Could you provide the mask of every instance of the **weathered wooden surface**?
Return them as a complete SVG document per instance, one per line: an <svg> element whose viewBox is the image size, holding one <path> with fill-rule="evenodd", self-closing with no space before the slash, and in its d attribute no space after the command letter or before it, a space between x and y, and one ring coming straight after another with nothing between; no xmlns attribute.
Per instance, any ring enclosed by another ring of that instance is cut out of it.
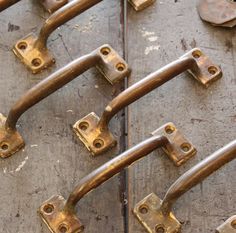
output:
<svg viewBox="0 0 236 233"><path fill-rule="evenodd" d="M129 80L130 85L182 55L187 51L196 46L202 48L217 64L221 65L225 76L207 89L204 88L186 73L165 84L137 102L131 105L129 109L129 118L128 145L131 146L147 138L152 131L168 121L173 121L182 132L194 143L198 150L197 156L179 168L175 167L163 152L158 150L136 164L129 168L129 233L146 232L133 216L132 209L136 203L152 192L162 198L170 185L184 172L192 167L196 163L235 138L236 124L236 118L235 114L236 106L235 48L235 29L229 30L221 28L216 28L202 22L199 18L195 7L197 1L179 0L157 1L154 6L138 14L130 8L128 12L128 62L134 70ZM199 185L190 191L177 201L174 211L176 216L183 224L183 233L201 233L214 232L216 227L230 216L235 214L236 209L235 160Z"/></svg>
<svg viewBox="0 0 236 233"><path fill-rule="evenodd" d="M119 148L97 158L91 158L82 143L77 140L71 128L76 121L93 111L100 115L108 101L113 98L119 90L119 86L113 87L93 68L31 109L19 119L19 130L25 139L26 145L24 150L5 160L1 160L0 169L1 191L0 210L0 232L11 233L23 233L50 232L42 225L36 209L47 199L56 194L60 194L67 197L80 179L118 153ZM56 66L39 75L32 75L15 57L10 50L16 41L32 31L37 31L48 16L35 1L23 0L0 14L0 55L1 59L0 68L0 112L6 114L11 106L24 92L54 71L76 58L93 50L105 43L110 43L122 56L122 26L120 20L122 13L122 8L119 1L106 0L87 11L54 32L49 41L49 47L57 59ZM120 199L120 179L116 177L101 187L96 189L80 202L78 206L78 214L86 228L86 232L123 232L122 205ZM121 126L120 119L116 118L112 123L113 131L118 139L121 134Z"/></svg>
<svg viewBox="0 0 236 233"><path fill-rule="evenodd" d="M128 148L147 138L152 131L168 121L173 121L182 132L194 143L198 150L198 155L181 167L177 169L166 156L159 150L130 167L128 171L128 214L123 217L122 200L122 191L125 180L123 176L116 177L92 192L78 204L78 214L86 228L86 232L94 233L99 232L125 232L136 233L145 231L132 214L132 209L136 203L153 191L162 198L170 185L183 173L199 161L235 138L236 122L235 110L236 102L236 81L234 64L235 42L234 28L231 30L213 27L201 21L196 12L196 1L180 0L159 1L145 11L137 13L128 5L127 36L123 44L123 1L106 0L58 29L50 38L49 47L58 60L56 66L36 76L32 75L14 56L11 49L16 41L30 32L37 31L48 16L34 1L23 0L0 15L0 89L0 112L6 115L14 101L27 90L48 75L77 57L87 53L105 43L109 43L122 54L123 47L133 72L129 80L130 85L182 55L192 48L198 46L223 68L224 77L206 89L186 73L167 83L130 106L127 117L128 125ZM106 105L121 89L120 85L113 87L94 69L92 69L28 111L19 119L19 130L27 143L25 149L12 157L1 161L0 166L1 187L0 191L1 197L0 232L13 233L23 233L48 232L35 212L40 204L54 194L61 194L66 197L82 177L117 154L124 148L124 117L120 114L111 122L111 129L120 140L120 147L100 157L92 158L82 144L75 137L71 127L77 120L92 111L100 114ZM174 211L176 216L183 223L183 233L201 233L214 232L215 228L236 212L235 160L201 184L187 193L176 203Z"/></svg>

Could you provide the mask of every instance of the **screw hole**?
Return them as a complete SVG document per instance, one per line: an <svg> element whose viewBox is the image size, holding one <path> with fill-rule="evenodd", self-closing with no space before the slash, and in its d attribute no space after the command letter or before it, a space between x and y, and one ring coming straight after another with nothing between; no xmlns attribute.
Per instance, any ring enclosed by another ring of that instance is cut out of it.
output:
<svg viewBox="0 0 236 233"><path fill-rule="evenodd" d="M106 47L105 47L101 49L101 53L105 56L106 56L111 52L110 48Z"/></svg>
<svg viewBox="0 0 236 233"><path fill-rule="evenodd" d="M96 139L93 144L94 144L95 147L98 148L98 149L103 147L104 145L104 141L100 139Z"/></svg>
<svg viewBox="0 0 236 233"><path fill-rule="evenodd" d="M126 67L125 64L121 63L118 63L116 66L117 70L120 72L124 71Z"/></svg>
<svg viewBox="0 0 236 233"><path fill-rule="evenodd" d="M148 212L148 206L144 205L141 205L139 208L139 212L142 214L147 214Z"/></svg>
<svg viewBox="0 0 236 233"><path fill-rule="evenodd" d="M236 220L233 220L231 223L232 228L236 229Z"/></svg>
<svg viewBox="0 0 236 233"><path fill-rule="evenodd" d="M66 233L68 231L68 227L64 224L63 224L59 226L59 232L62 233Z"/></svg>
<svg viewBox="0 0 236 233"><path fill-rule="evenodd" d="M165 230L163 226L156 226L155 228L155 232L158 233L165 233Z"/></svg>
<svg viewBox="0 0 236 233"><path fill-rule="evenodd" d="M215 75L218 70L215 66L211 66L208 68L208 72L212 75Z"/></svg>
<svg viewBox="0 0 236 233"><path fill-rule="evenodd" d="M42 64L42 62L40 58L36 58L34 59L33 59L31 63L32 63L33 66L38 67Z"/></svg>
<svg viewBox="0 0 236 233"><path fill-rule="evenodd" d="M48 214L51 214L54 210L54 206L50 204L46 204L43 208L43 211Z"/></svg>
<svg viewBox="0 0 236 233"><path fill-rule="evenodd" d="M201 57L202 55L201 51L197 50L195 50L194 52L193 50L192 56L197 59Z"/></svg>
<svg viewBox="0 0 236 233"><path fill-rule="evenodd" d="M87 122L81 122L79 125L79 129L83 130L81 131L86 131L88 129L89 125Z"/></svg>
<svg viewBox="0 0 236 233"><path fill-rule="evenodd" d="M183 150L186 154L191 148L191 145L188 143L183 143L181 146L182 152Z"/></svg>
<svg viewBox="0 0 236 233"><path fill-rule="evenodd" d="M175 131L175 127L174 127L170 125L169 125L165 127L165 130L167 134L171 134Z"/></svg>
<svg viewBox="0 0 236 233"><path fill-rule="evenodd" d="M27 43L25 42L22 42L18 43L17 47L21 50L25 50L27 47Z"/></svg>
<svg viewBox="0 0 236 233"><path fill-rule="evenodd" d="M3 143L1 146L1 149L5 151L8 150L9 146L7 143Z"/></svg>

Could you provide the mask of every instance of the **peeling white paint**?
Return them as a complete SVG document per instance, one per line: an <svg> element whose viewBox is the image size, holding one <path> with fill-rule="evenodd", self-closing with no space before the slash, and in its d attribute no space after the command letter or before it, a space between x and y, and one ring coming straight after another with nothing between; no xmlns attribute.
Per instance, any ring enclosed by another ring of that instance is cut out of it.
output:
<svg viewBox="0 0 236 233"><path fill-rule="evenodd" d="M73 113L73 110L67 110L67 113Z"/></svg>
<svg viewBox="0 0 236 233"><path fill-rule="evenodd" d="M154 42L157 41L158 37L156 36L151 36L153 37L149 37L148 39L150 42Z"/></svg>
<svg viewBox="0 0 236 233"><path fill-rule="evenodd" d="M143 37L154 36L155 34L155 32L148 31L140 30L140 32L141 32Z"/></svg>
<svg viewBox="0 0 236 233"><path fill-rule="evenodd" d="M155 50L156 51L158 51L160 48L160 46L158 45L154 46L149 46L145 48L145 53L144 51L145 55L147 55L151 52Z"/></svg>
<svg viewBox="0 0 236 233"><path fill-rule="evenodd" d="M37 144L33 144L32 143L31 148L35 147L39 147L38 146Z"/></svg>

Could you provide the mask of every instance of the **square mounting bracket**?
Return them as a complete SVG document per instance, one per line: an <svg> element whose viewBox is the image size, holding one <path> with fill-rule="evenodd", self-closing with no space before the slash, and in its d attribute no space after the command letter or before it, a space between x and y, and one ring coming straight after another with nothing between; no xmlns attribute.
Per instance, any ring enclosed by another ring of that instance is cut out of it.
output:
<svg viewBox="0 0 236 233"><path fill-rule="evenodd" d="M160 209L160 208L162 201L160 198L153 193L152 193L146 197L141 201L137 204L136 204L134 209L133 212L139 221L149 233L163 232L166 233L179 233L181 229L181 225L180 223L175 217L172 212L168 215L164 215Z"/></svg>
<svg viewBox="0 0 236 233"><path fill-rule="evenodd" d="M183 56L180 58L189 57L194 58L196 62L197 65L193 66L193 68L188 70L188 72L192 75L202 84L206 87L207 87L213 82L217 80L222 77L222 71L220 67L212 62L209 57L204 54L199 48L195 48L187 53Z"/></svg>
<svg viewBox="0 0 236 233"><path fill-rule="evenodd" d="M108 130L104 131L102 131L97 127L100 119L94 112L92 112L74 124L73 129L75 133L84 144L91 153L95 156L105 152L116 145L116 141L112 134Z"/></svg>
<svg viewBox="0 0 236 233"><path fill-rule="evenodd" d="M236 231L236 215L235 215L231 217L227 220L220 226L216 229L216 233L235 233Z"/></svg>
<svg viewBox="0 0 236 233"><path fill-rule="evenodd" d="M25 64L27 68L31 70L33 74L38 73L44 69L45 69L55 63L55 60L50 53L47 48L40 50L36 47L35 48L35 43L37 39L37 36L33 33L32 33L17 42L13 49L14 54Z"/></svg>
<svg viewBox="0 0 236 233"><path fill-rule="evenodd" d="M174 163L176 166L180 166L196 154L197 150L196 149L191 142L187 139L185 137L176 127L172 122L169 122L153 132L152 135L161 135L166 136L169 142L167 145L162 147L164 151Z"/></svg>
<svg viewBox="0 0 236 233"><path fill-rule="evenodd" d="M133 6L136 11L140 11L143 10L154 3L156 0L128 0L132 6Z"/></svg>
<svg viewBox="0 0 236 233"><path fill-rule="evenodd" d="M15 130L16 131L9 130L8 132L5 127L6 117L1 114L0 115L0 157L5 158L9 157L10 156L21 149L25 144L23 139L19 133Z"/></svg>
<svg viewBox="0 0 236 233"><path fill-rule="evenodd" d="M68 3L68 0L41 0L41 2L40 0L41 4L47 12L51 13L50 14L54 12L63 6Z"/></svg>
<svg viewBox="0 0 236 233"><path fill-rule="evenodd" d="M71 233L79 233L83 231L84 227L73 211L64 211L64 208L66 201L62 196L54 196L42 204L38 211L39 214L41 218L46 225L50 230L53 233L64 233L62 232Z"/></svg>
<svg viewBox="0 0 236 233"><path fill-rule="evenodd" d="M110 45L106 44L97 49L97 52L101 58L99 62L96 66L96 67L101 73L112 85L122 80L130 74L130 70L128 64Z"/></svg>

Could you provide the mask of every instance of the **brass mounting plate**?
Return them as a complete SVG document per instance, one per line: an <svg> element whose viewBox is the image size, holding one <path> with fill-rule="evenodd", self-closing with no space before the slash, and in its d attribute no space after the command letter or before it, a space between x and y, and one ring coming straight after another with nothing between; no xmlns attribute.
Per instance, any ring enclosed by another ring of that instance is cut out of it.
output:
<svg viewBox="0 0 236 233"><path fill-rule="evenodd" d="M233 216L227 220L220 226L216 229L216 233L235 233L236 231L236 215Z"/></svg>
<svg viewBox="0 0 236 233"><path fill-rule="evenodd" d="M168 233L176 233L180 232L181 228L181 224L180 223L175 217L172 212L168 215L163 215L162 210L161 212L160 208L162 201L160 198L153 193L152 193L146 197L141 201L137 204L136 204L134 209L133 212L139 221L149 233L163 232Z"/></svg>
<svg viewBox="0 0 236 233"><path fill-rule="evenodd" d="M39 214L41 218L46 225L52 233L60 233L64 232L69 233L78 233L83 231L84 227L81 223L80 221L75 214L71 211L63 211L66 201L62 196L54 196L48 200L44 203L41 206L38 211Z"/></svg>
<svg viewBox="0 0 236 233"><path fill-rule="evenodd" d="M133 6L136 11L140 11L146 8L151 5L155 2L157 1L155 0L129 0L130 4Z"/></svg>
<svg viewBox="0 0 236 233"><path fill-rule="evenodd" d="M14 54L31 70L34 74L39 72L55 63L55 59L52 57L47 48L40 50L34 46L37 39L37 36L32 33L17 42L13 49Z"/></svg>
<svg viewBox="0 0 236 233"><path fill-rule="evenodd" d="M22 148L23 148L25 144L23 139L20 134L16 131L7 131L5 127L6 117L4 117L1 113L0 115L0 157L5 158L10 156L18 151Z"/></svg>
<svg viewBox="0 0 236 233"><path fill-rule="evenodd" d="M108 131L101 131L98 127L98 123L100 119L94 112L92 112L74 124L73 129L76 134L79 138L93 155L95 156L105 152L116 145L116 141L112 134Z"/></svg>
<svg viewBox="0 0 236 233"><path fill-rule="evenodd" d="M129 75L130 71L128 65L122 57L110 46L106 44L98 48L98 52L101 57L101 59L99 63L96 67L106 78L111 84L117 83Z"/></svg>
<svg viewBox="0 0 236 233"><path fill-rule="evenodd" d="M234 1L226 0L219 0L215 1L209 0L200 0L198 6L197 6L200 17L205 21L206 21L214 25L214 26L233 27L236 25L236 20L235 22L236 16L236 4Z"/></svg>
<svg viewBox="0 0 236 233"><path fill-rule="evenodd" d="M165 151L176 166L179 166L186 162L189 159L196 154L197 150L196 149L190 141L185 138L172 122L169 122L158 129L151 134L156 135L163 135L167 137L169 142L165 147L161 148Z"/></svg>
<svg viewBox="0 0 236 233"><path fill-rule="evenodd" d="M207 87L213 82L217 80L222 77L222 72L220 67L212 62L209 58L209 57L204 54L199 48L196 48L192 50L184 55L183 57L189 57L194 58L197 64L197 66L195 66L190 70L188 70L198 81L206 87Z"/></svg>
<svg viewBox="0 0 236 233"><path fill-rule="evenodd" d="M54 12L63 6L68 3L68 0L42 0L40 1L45 10L49 12L50 14Z"/></svg>

